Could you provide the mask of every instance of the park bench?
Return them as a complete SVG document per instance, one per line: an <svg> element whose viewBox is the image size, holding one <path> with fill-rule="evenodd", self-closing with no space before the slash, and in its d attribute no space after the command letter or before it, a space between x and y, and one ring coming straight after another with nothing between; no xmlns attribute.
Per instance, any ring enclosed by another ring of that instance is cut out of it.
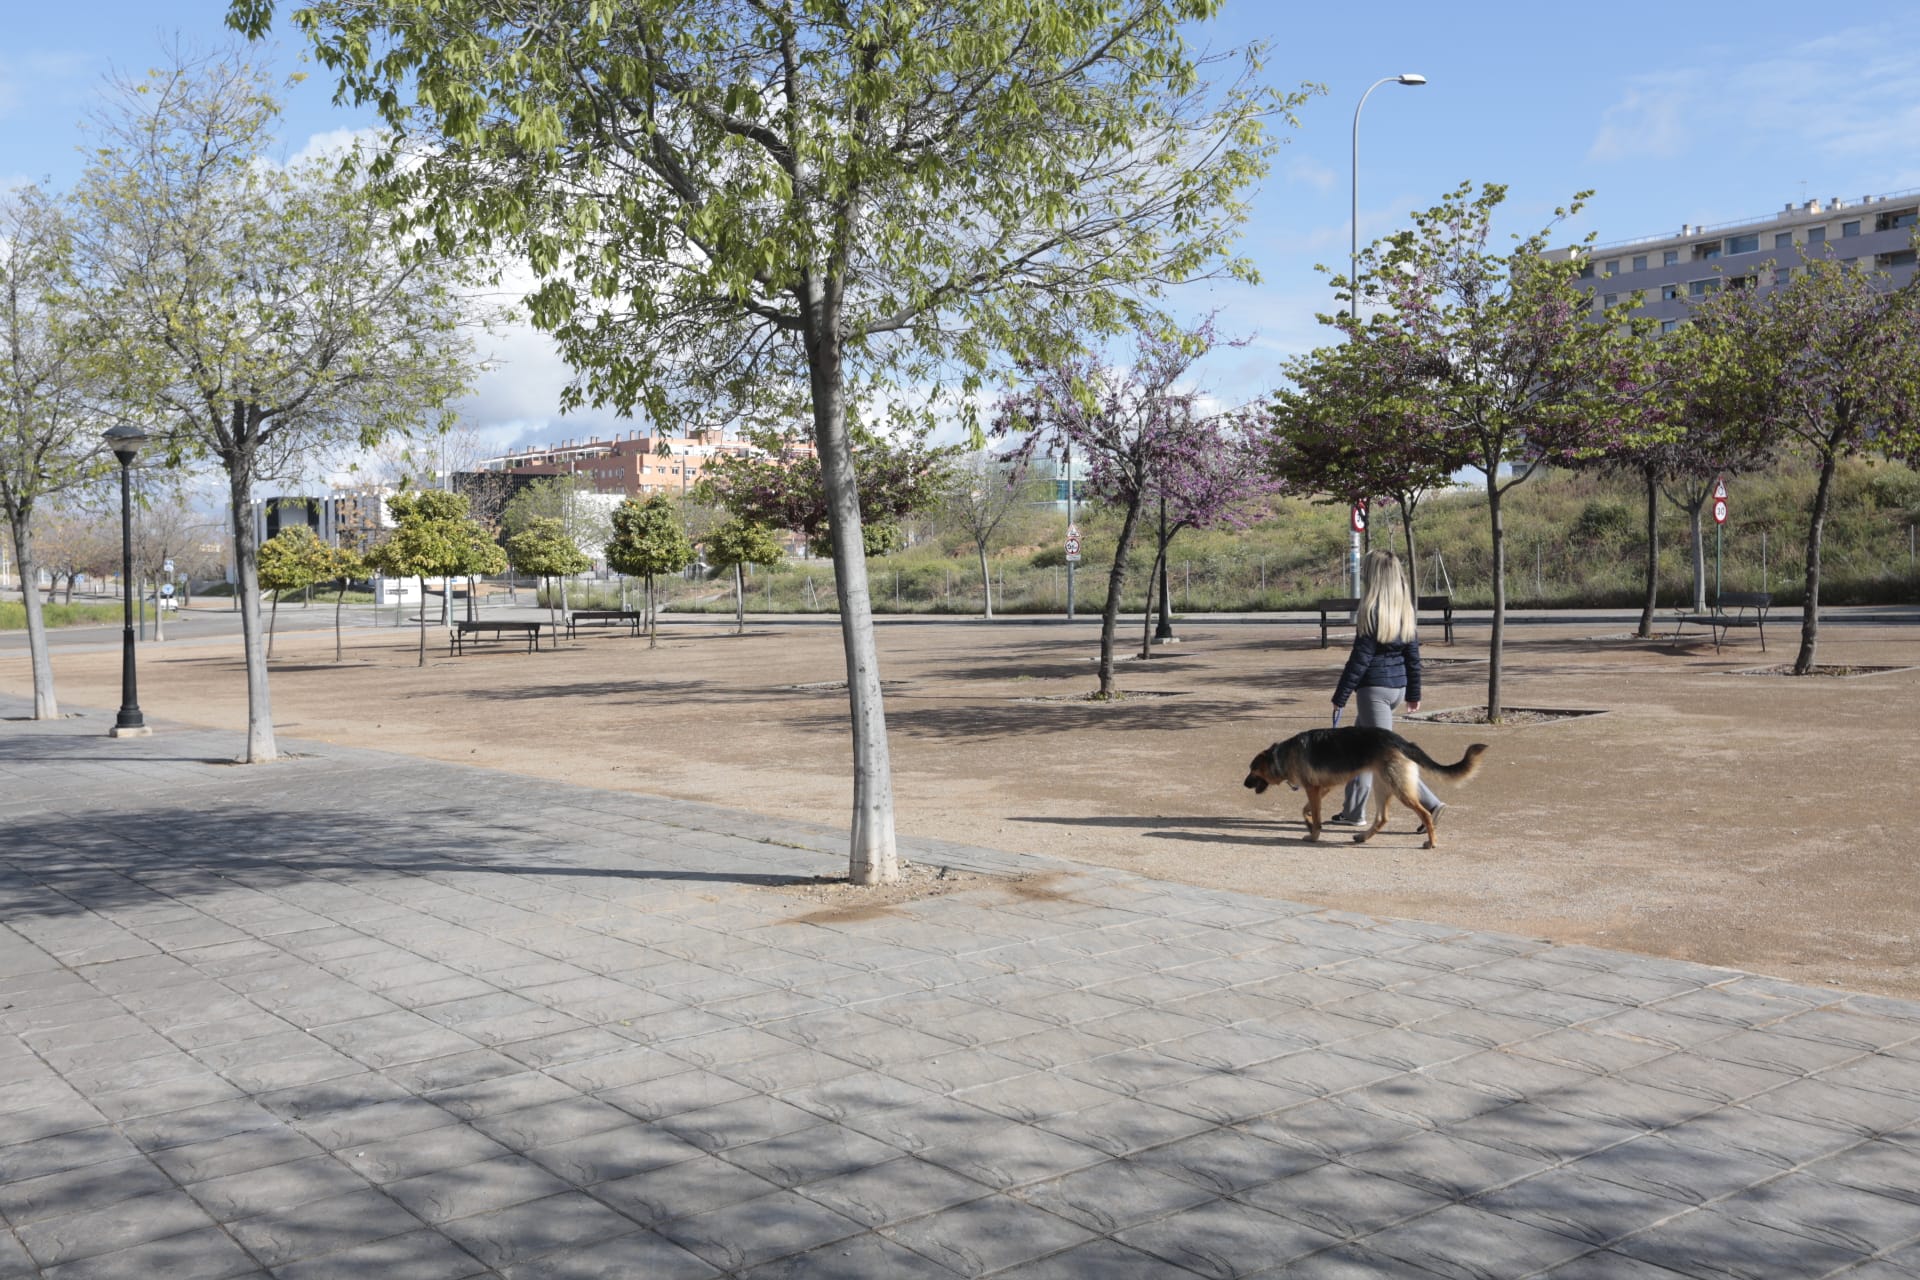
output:
<svg viewBox="0 0 1920 1280"><path fill-rule="evenodd" d="M537 651L540 631L543 624L537 621L511 620L456 620L450 630L450 654L463 653L466 644L475 643L488 636L503 640L509 636L525 636L529 653Z"/></svg>
<svg viewBox="0 0 1920 1280"><path fill-rule="evenodd" d="M1721 592L1709 613L1682 613L1676 620L1676 629L1672 638L1678 640L1683 626L1689 623L1709 627L1713 637L1716 653L1720 651L1728 632L1736 628L1751 627L1757 629L1761 649L1765 653L1764 624L1771 600L1770 592Z"/></svg>
<svg viewBox="0 0 1920 1280"><path fill-rule="evenodd" d="M1329 598L1317 602L1311 607L1319 612L1320 648L1329 646L1328 634L1332 628L1349 625L1360 604L1359 598ZM1445 642L1450 645L1454 642L1453 608L1450 594L1437 594L1417 597L1417 614L1423 612L1434 616L1416 619L1423 624L1441 626Z"/></svg>
<svg viewBox="0 0 1920 1280"><path fill-rule="evenodd" d="M566 629L569 640L577 636L577 628L583 624L612 625L627 624L631 635L639 636L644 614L640 610L617 609L584 609L571 611L567 616Z"/></svg>

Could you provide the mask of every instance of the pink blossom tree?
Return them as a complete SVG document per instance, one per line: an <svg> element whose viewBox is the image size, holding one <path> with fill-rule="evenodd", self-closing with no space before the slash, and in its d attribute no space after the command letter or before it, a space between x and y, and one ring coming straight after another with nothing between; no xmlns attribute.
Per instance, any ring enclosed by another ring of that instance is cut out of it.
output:
<svg viewBox="0 0 1920 1280"><path fill-rule="evenodd" d="M1724 290L1698 309L1693 325L1721 337L1727 351L1737 352L1743 384L1760 391L1755 419L1819 471L1809 517L1801 641L1793 669L1798 676L1813 672L1819 631L1822 541L1839 460L1852 454L1911 459L1920 451L1920 284L1911 281L1896 290L1887 277L1846 262L1809 257L1773 289Z"/></svg>
<svg viewBox="0 0 1920 1280"><path fill-rule="evenodd" d="M1381 350L1358 342L1319 348L1289 362L1284 371L1292 385L1276 392L1268 409L1265 468L1295 491L1324 494L1350 505L1384 496L1394 501L1400 513L1404 549L1414 595L1419 596L1415 515L1425 493L1449 483L1454 464L1447 437L1439 428L1428 380L1416 374L1389 385L1378 381Z"/></svg>
<svg viewBox="0 0 1920 1280"><path fill-rule="evenodd" d="M767 436L756 453L717 457L700 487L701 499L725 507L733 515L758 526L801 533L815 549L830 545L832 504L817 454L796 448L791 438ZM937 503L949 476L955 448L928 444L924 434L898 442L864 436L853 456L865 555L879 555L895 549L901 538L901 520Z"/></svg>
<svg viewBox="0 0 1920 1280"><path fill-rule="evenodd" d="M1493 595L1486 714L1489 723L1501 721L1506 557L1502 497L1548 458L1601 453L1621 436L1625 418L1610 398L1597 392L1615 347L1632 339L1615 325L1593 322L1590 299L1577 283L1579 262L1545 257L1552 226L1516 240L1509 253L1493 249L1493 221L1507 189L1501 184L1461 185L1431 209L1412 214L1413 226L1369 247L1360 260L1363 277L1355 283L1336 277L1336 287L1360 289L1381 308L1362 321L1345 316L1323 318L1347 334L1361 387L1399 389L1432 429L1434 462L1449 473L1465 469L1481 474L1488 503ZM1586 193L1581 193L1569 207L1554 210L1555 224L1581 209Z"/></svg>
<svg viewBox="0 0 1920 1280"><path fill-rule="evenodd" d="M1141 655L1148 658L1152 651L1154 605L1157 599L1161 631L1169 630L1168 551L1173 540L1183 530L1219 527L1243 529L1268 511L1270 498L1284 488L1283 482L1263 467L1266 451L1264 425L1258 412L1231 411L1195 417L1171 426L1162 440L1161 461L1152 485L1159 506L1154 567L1150 572Z"/></svg>
<svg viewBox="0 0 1920 1280"><path fill-rule="evenodd" d="M1102 618L1098 699L1118 698L1114 674L1115 634L1130 553L1143 509L1202 418L1198 392L1185 383L1193 364L1216 344L1210 320L1189 331L1168 330L1141 335L1131 367L1116 368L1089 354L1026 370L1027 386L1005 396L998 407L992 429L995 437L1021 437L1006 456L1023 464L1037 455L1059 458L1069 450L1084 464L1086 490L1122 513Z"/></svg>

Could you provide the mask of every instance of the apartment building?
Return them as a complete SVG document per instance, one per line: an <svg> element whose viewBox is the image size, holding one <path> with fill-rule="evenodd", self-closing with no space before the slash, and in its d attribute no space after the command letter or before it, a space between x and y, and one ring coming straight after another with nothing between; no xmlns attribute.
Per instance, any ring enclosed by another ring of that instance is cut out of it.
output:
<svg viewBox="0 0 1920 1280"><path fill-rule="evenodd" d="M1554 251L1547 256L1561 261L1577 255L1583 259L1580 278L1598 306L1613 306L1641 292L1643 313L1659 321L1664 332L1685 320L1690 304L1733 282L1770 286L1776 274L1799 268L1803 255L1818 255L1886 272L1896 286L1912 279L1916 268L1915 235L1920 228L1920 189L1850 200L1843 198L1788 203L1778 214L1705 226L1684 224L1678 233Z"/></svg>
<svg viewBox="0 0 1920 1280"><path fill-rule="evenodd" d="M718 456L747 454L754 448L745 440L718 430L679 437L635 433L604 440L598 436L511 452L480 461L478 470L505 472L516 477L571 475L590 483L596 492L635 497L656 493L675 494L691 490ZM795 452L811 456L814 449L810 440L802 439L794 445Z"/></svg>

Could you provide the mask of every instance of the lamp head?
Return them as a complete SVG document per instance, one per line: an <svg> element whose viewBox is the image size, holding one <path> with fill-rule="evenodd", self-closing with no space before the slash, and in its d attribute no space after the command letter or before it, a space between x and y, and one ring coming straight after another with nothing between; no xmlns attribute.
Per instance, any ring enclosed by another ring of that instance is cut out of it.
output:
<svg viewBox="0 0 1920 1280"><path fill-rule="evenodd" d="M1427 84L1426 76L1415 73L1406 73L1395 78L1400 85L1414 86Z"/></svg>
<svg viewBox="0 0 1920 1280"><path fill-rule="evenodd" d="M120 424L103 432L103 438L123 466L130 466L142 446L148 438L146 433L138 427L130 424Z"/></svg>

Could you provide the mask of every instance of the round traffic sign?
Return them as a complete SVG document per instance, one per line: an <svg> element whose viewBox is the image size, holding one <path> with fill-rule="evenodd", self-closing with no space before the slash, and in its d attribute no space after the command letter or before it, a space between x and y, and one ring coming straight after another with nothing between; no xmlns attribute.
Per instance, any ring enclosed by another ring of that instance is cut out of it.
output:
<svg viewBox="0 0 1920 1280"><path fill-rule="evenodd" d="M1358 533L1365 532L1367 525L1367 516L1366 505L1364 501L1354 505L1351 510L1350 517L1350 522L1353 532Z"/></svg>
<svg viewBox="0 0 1920 1280"><path fill-rule="evenodd" d="M1716 524L1724 524L1728 515L1728 505L1726 499L1717 497L1713 503L1712 510L1713 518Z"/></svg>

